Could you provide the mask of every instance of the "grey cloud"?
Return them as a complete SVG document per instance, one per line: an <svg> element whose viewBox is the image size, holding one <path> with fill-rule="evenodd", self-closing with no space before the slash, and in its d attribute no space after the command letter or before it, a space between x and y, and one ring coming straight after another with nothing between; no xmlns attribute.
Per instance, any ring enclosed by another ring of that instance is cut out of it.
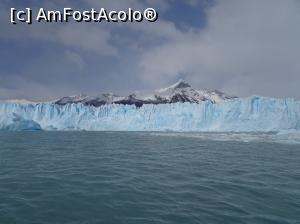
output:
<svg viewBox="0 0 300 224"><path fill-rule="evenodd" d="M86 65L84 61L80 55L74 52L68 50L68 51L65 52L65 56L66 60L70 62L74 65L77 66L80 70L84 70L83 69L85 66Z"/></svg>
<svg viewBox="0 0 300 224"><path fill-rule="evenodd" d="M110 32L102 29L96 28L95 26L89 25L69 24L62 29L58 29L56 35L50 39L53 41L58 41L66 46L69 46L75 48L79 48L83 50L91 51L102 55L115 56L118 54L118 50L113 46L109 42L111 36Z"/></svg>
<svg viewBox="0 0 300 224"><path fill-rule="evenodd" d="M52 98L51 94L53 94L51 90L45 86L39 83L32 80L29 80L18 75L12 74L4 74L6 75L1 74L0 79L1 86L0 87L0 100L7 99L24 99L29 98L33 100L37 100L41 99L39 93L42 93L43 97L43 99L50 99Z"/></svg>
<svg viewBox="0 0 300 224"><path fill-rule="evenodd" d="M108 29L103 26L99 24L88 23L84 24L74 23L62 24L40 24L36 23L33 25L20 24L14 25L10 24L8 20L9 16L10 8L6 5L0 3L0 16L0 24L4 31L0 33L0 38L9 39L23 40L27 38L29 42L30 40L41 41L47 41L54 42L61 45L66 47L70 47L75 49L88 51L96 53L103 56L118 56L118 50L109 42L111 38L111 33ZM50 8L58 7L56 2L52 2ZM70 3L64 3L70 7L73 5ZM50 4L49 3L45 3L45 6Z"/></svg>

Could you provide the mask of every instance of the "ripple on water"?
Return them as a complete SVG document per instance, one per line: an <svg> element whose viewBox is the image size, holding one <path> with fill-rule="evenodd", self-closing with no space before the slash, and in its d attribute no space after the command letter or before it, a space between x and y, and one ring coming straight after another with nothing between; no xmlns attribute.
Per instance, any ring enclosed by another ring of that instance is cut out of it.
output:
<svg viewBox="0 0 300 224"><path fill-rule="evenodd" d="M298 223L300 219L300 153L298 144L280 144L270 141L252 140L247 142L234 139L234 135L227 141L223 141L227 135L191 133L191 135L179 133L87 132L23 132L18 133L0 133L0 223L201 223ZM257 137L250 136L253 140Z"/></svg>

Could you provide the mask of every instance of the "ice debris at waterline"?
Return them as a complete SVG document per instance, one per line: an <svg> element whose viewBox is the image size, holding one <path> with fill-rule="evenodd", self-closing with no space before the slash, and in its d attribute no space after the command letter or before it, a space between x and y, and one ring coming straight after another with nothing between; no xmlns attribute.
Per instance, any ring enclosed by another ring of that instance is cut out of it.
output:
<svg viewBox="0 0 300 224"><path fill-rule="evenodd" d="M112 104L104 105L100 107L86 106L82 104L73 104L59 105L52 103L24 104L12 103L0 103L0 130L84 130L99 131L103 130L116 131L176 131L241 132L263 132L289 130L300 130L300 102L293 99L278 99L254 96L254 97L234 99L215 104L209 101L205 101L198 103L185 103L163 104L156 105L148 104L138 108L134 105L122 105Z"/></svg>

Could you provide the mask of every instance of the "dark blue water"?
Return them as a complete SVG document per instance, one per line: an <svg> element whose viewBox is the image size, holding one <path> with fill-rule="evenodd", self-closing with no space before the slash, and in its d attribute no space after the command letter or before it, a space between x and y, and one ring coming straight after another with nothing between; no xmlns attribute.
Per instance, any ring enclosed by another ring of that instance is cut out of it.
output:
<svg viewBox="0 0 300 224"><path fill-rule="evenodd" d="M221 142L177 135L169 136L146 133L61 132L29 132L9 133L1 132L0 137L0 224L17 223L60 223L64 224L119 223L176 223L181 224L200 223L300 223L300 145L230 141Z"/></svg>

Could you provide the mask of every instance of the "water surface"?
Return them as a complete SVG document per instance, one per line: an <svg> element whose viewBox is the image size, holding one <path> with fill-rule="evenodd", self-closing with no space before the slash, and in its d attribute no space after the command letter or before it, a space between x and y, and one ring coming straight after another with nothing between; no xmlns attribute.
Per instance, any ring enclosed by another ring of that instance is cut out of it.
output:
<svg viewBox="0 0 300 224"><path fill-rule="evenodd" d="M203 223L300 223L300 144L281 144L270 141L244 141L234 136L226 140L212 134L205 138L194 134L114 132L0 132L0 223L8 224L13 223L87 223L176 223L180 224Z"/></svg>

